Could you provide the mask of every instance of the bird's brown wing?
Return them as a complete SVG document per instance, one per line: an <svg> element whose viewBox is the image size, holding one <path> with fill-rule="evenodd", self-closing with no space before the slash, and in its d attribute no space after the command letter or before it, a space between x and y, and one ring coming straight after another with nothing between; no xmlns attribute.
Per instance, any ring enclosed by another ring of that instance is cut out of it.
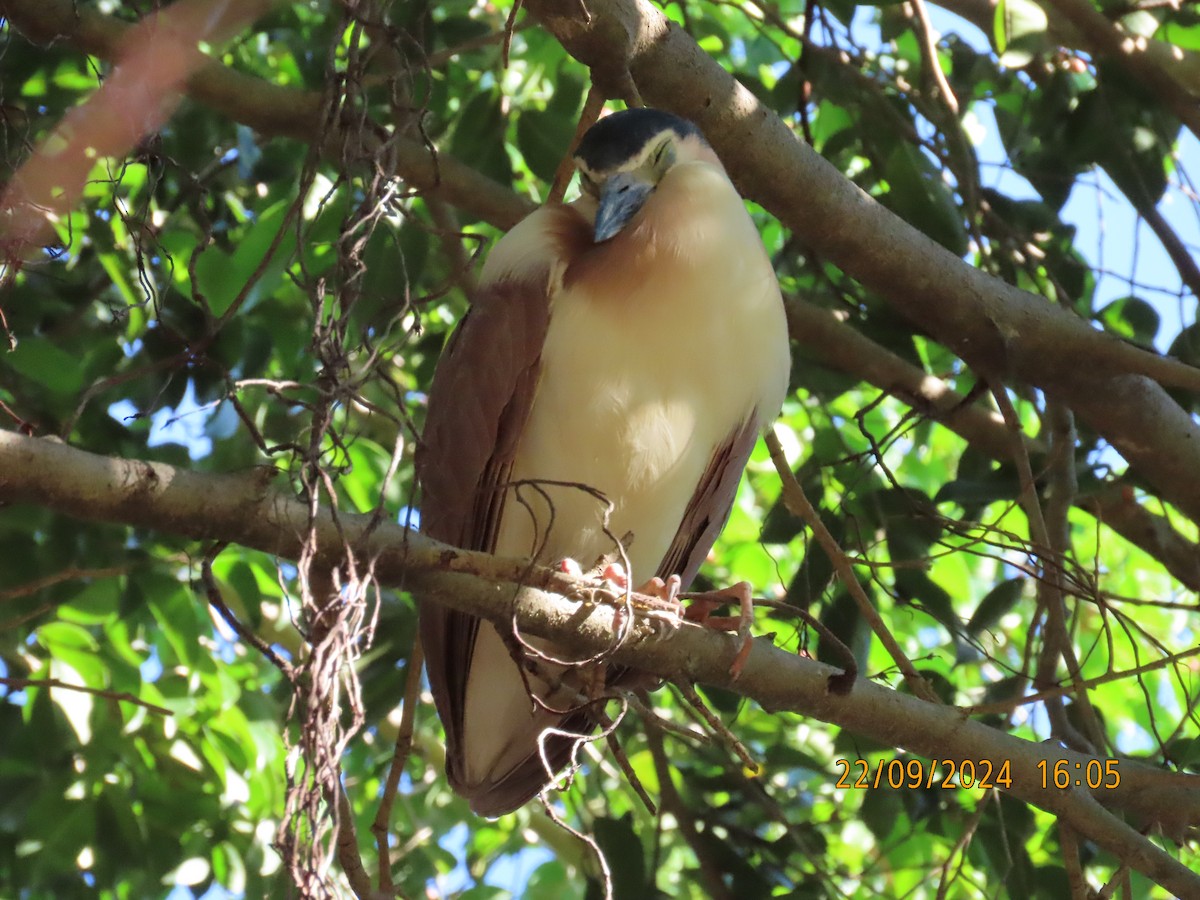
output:
<svg viewBox="0 0 1200 900"><path fill-rule="evenodd" d="M421 489L421 530L433 538L465 549L494 552L507 493L505 489L536 392L551 303L552 275L564 260L591 242L586 221L570 207L542 207L496 246L489 261L502 260L495 275L481 286L470 308L441 355L429 394L427 419L416 457L416 470ZM463 780L463 720L467 685L480 619L429 603L420 610L420 631L431 689L447 736L447 777L460 793L472 793ZM481 814L496 815L522 805L548 781L540 760L534 757L502 781L469 798ZM548 756L556 770L566 762L571 743L553 739L547 746Z"/></svg>
<svg viewBox="0 0 1200 900"><path fill-rule="evenodd" d="M505 500L504 488L535 393L548 318L547 275L539 285L535 279L507 279L483 288L443 352L429 394L428 415L416 459L416 473L422 488L421 530L435 539L466 549L493 552ZM420 627L430 685L447 734L448 766L452 779L459 769L465 690L479 619L432 604L421 606Z"/></svg>
<svg viewBox="0 0 1200 900"><path fill-rule="evenodd" d="M658 568L657 575L664 579L673 574L679 574L683 589L687 589L727 521L742 473L755 443L760 425L756 410L740 427L730 434L725 442L717 447L690 500L669 549Z"/></svg>

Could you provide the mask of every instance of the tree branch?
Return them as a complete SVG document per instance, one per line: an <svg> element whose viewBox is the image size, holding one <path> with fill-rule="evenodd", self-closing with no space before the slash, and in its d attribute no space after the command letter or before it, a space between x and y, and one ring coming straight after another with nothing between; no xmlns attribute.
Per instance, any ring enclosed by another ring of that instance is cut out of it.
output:
<svg viewBox="0 0 1200 900"><path fill-rule="evenodd" d="M1200 97L1200 53L1151 38L1139 38L1121 51L1130 56L1141 56L1165 72L1193 97ZM995 12L1000 0L933 0L936 4L968 21L993 40ZM1071 48L1092 50L1091 44L1066 16L1049 15L1046 34L1052 42Z"/></svg>
<svg viewBox="0 0 1200 900"><path fill-rule="evenodd" d="M752 698L767 710L797 712L842 726L862 736L930 758L991 760L995 771L1007 764L1013 774L1010 794L1067 819L1078 832L1180 896L1200 896L1200 878L1143 836L1102 810L1097 799L1179 834L1200 823L1200 777L1175 775L1121 760L1121 785L1092 795L1082 789L1042 789L1037 762L1064 760L1084 767L1091 757L1008 735L966 718L959 709L924 702L862 679L848 696L832 696L827 688L833 668L777 650L768 639L757 639L736 682L729 671L742 643L738 637L687 624L664 636L647 621L637 622L628 640L613 650L617 607L571 599L587 592L588 584L551 569L531 568L526 560L499 558L452 548L371 516L340 513L336 521L327 508L319 508L310 524L309 506L271 487L274 470L266 468L230 475L203 474L152 462L104 457L71 448L59 442L0 431L0 502L35 503L67 515L177 533L198 539L236 542L278 556L296 559L310 534L316 538L316 563L336 564L348 545L370 565L381 583L410 589L425 602L434 602L507 624L512 616L528 634L553 639L568 650L588 655L612 651L612 659L682 682L700 681Z"/></svg>
<svg viewBox="0 0 1200 900"><path fill-rule="evenodd" d="M824 365L868 382L959 435L976 450L1000 462L1011 458L1011 437L999 413L968 402L943 382L871 340L841 319L837 314L795 296L784 301L791 336ZM1137 502L1130 485L1113 481L1096 492L1075 497L1076 505L1161 562L1170 574L1191 590L1200 592L1200 547L1175 529L1166 518L1149 512ZM1040 464L1048 449L1038 440L1022 435L1027 451Z"/></svg>
<svg viewBox="0 0 1200 900"><path fill-rule="evenodd" d="M326 127L323 94L277 86L228 68L212 59L200 64L187 82L187 93L196 100L267 137L285 136L308 144L320 138L323 157L341 167L353 166L375 157L386 140L395 172L415 188L474 214L498 227L508 229L533 209L533 203L518 197L505 187L452 158L401 134L386 134L382 128L362 132L351 123L340 123L338 127ZM67 0L0 0L0 14L31 41L46 44L63 39L83 51L109 61L115 60L132 26Z"/></svg>
<svg viewBox="0 0 1200 900"><path fill-rule="evenodd" d="M1195 136L1200 137L1200 109L1195 100L1157 61L1144 52L1146 41L1125 31L1117 24L1109 20L1087 0L1038 0L1050 19L1066 20L1077 30L1092 53L1113 60L1163 102L1170 110Z"/></svg>

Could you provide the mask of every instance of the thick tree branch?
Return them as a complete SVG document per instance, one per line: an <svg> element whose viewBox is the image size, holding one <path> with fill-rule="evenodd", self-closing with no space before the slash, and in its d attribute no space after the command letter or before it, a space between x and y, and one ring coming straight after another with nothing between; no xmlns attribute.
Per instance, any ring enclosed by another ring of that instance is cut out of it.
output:
<svg viewBox="0 0 1200 900"><path fill-rule="evenodd" d="M963 406L959 397L942 384L878 345L827 311L795 298L788 305L790 334L827 364L893 393L938 420L993 459L1006 459L1008 438L997 416L974 405ZM278 87L208 61L189 82L189 94L225 115L266 135L282 135L306 142L321 131L321 94ZM511 226L533 208L531 202L441 153L436 170L430 152L418 142L394 137L397 172L415 186L503 228ZM1125 537L1163 562L1176 578L1192 590L1200 590L1200 559L1194 544L1182 537L1161 517L1146 512L1122 491L1112 490L1097 498L1084 498L1080 503ZM129 26L84 8L75 13L69 0L0 0L0 9L31 39L46 43L63 37L82 50L111 59ZM327 141L327 154L341 160L347 136L339 135ZM359 148L365 155L378 144ZM378 139L370 134L363 139L370 143Z"/></svg>
<svg viewBox="0 0 1200 900"><path fill-rule="evenodd" d="M427 601L507 623L511 614L529 634L550 638L581 655L612 651L612 659L682 681L698 681L732 690L773 711L793 711L833 723L888 746L902 747L925 757L990 760L997 772L1006 761L1013 777L1010 794L1067 819L1077 831L1181 896L1200 896L1200 877L1100 807L1097 799L1179 834L1200 823L1200 778L1160 772L1123 759L1120 786L1093 796L1084 790L1042 790L1038 761L1063 759L1086 766L1088 756L1016 738L968 719L957 709L923 702L862 679L848 696L834 696L827 690L833 668L777 650L767 639L755 640L740 677L734 682L729 669L741 646L737 637L686 624L666 635L640 621L627 641L613 651L615 606L577 601L582 583L554 570L530 568L527 562L456 550L371 516L341 513L337 520L323 507L310 524L307 505L271 487L272 468L231 475L202 474L152 462L104 457L71 448L59 442L0 431L0 502L37 504L71 516L172 532L198 539L231 541L285 558L297 558L311 529L318 547L317 562L335 566L347 545L368 561L382 583L411 590Z"/></svg>
<svg viewBox="0 0 1200 900"><path fill-rule="evenodd" d="M380 129L364 132L352 127L334 127L325 121L322 93L284 88L235 71L211 59L201 64L187 82L187 92L192 98L267 137L284 136L307 143L322 139L322 155L341 166L355 166L375 157L386 141L393 170L414 187L470 212L501 228L510 228L533 208L533 203L517 197L508 189L445 154L435 154L421 142ZM85 52L109 61L115 60L132 26L67 0L0 0L0 14L32 41L45 44L64 39Z"/></svg>
<svg viewBox="0 0 1200 900"><path fill-rule="evenodd" d="M788 307L790 335L829 365L864 379L934 417L992 458L1005 460L1009 438L997 416L974 405L963 406L959 397L940 383L867 338L829 312L799 299L792 299ZM235 120L251 126L261 133L309 141L321 131L321 94L273 86L210 61L202 65L189 84L190 95ZM395 137L397 171L411 183L500 227L509 227L530 211L532 203L444 154L439 155L437 172L428 149L414 141ZM1150 514L1116 489L1094 498L1083 498L1082 505L1119 533L1157 558L1187 587L1200 591L1200 553L1161 517ZM69 0L47 0L43 2L0 0L0 9L31 39L46 43L64 36L82 50L111 59L130 26L84 8L75 13ZM346 136L331 137L326 148L329 155L342 159ZM377 136L366 135L363 155L377 148Z"/></svg>
<svg viewBox="0 0 1200 900"><path fill-rule="evenodd" d="M1001 462L1011 458L1011 437L999 413L967 401L944 383L871 340L841 319L837 314L796 297L786 299L789 334L822 364L865 381L890 394L959 435L976 450ZM1159 560L1174 577L1190 590L1200 591L1200 547L1176 530L1165 517L1153 514L1137 503L1130 485L1115 481L1093 493L1075 497L1076 505L1087 511L1124 538ZM1047 449L1041 442L1024 435L1025 448L1040 468Z"/></svg>
<svg viewBox="0 0 1200 900"><path fill-rule="evenodd" d="M128 39L120 49L120 60L103 83L84 103L68 111L36 152L26 159L0 191L0 236L3 242L4 262L10 267L38 254L40 247L52 242L56 224L71 212L82 196L96 157L124 157L145 134L157 131L174 112L180 98L179 87L204 59L196 48L197 42L221 43L268 10L273 0L251 0L241 3L214 3L209 0L179 0L167 8L146 17L130 30Z"/></svg>
<svg viewBox="0 0 1200 900"><path fill-rule="evenodd" d="M1067 20L1079 33L1092 53L1105 56L1119 65L1161 100L1164 104L1196 137L1200 137L1200 109L1192 96L1153 59L1145 53L1146 39L1129 33L1107 19L1087 0L1039 0L1049 19Z"/></svg>
<svg viewBox="0 0 1200 900"><path fill-rule="evenodd" d="M1087 391L1091 397L1106 397L1120 388L1115 380L1146 375L1140 394L1168 416L1147 429L1130 430L1132 421L1145 419L1134 411L1116 409L1117 403L1091 404L1081 414L1118 449L1141 448L1142 475L1189 516L1200 520L1200 479L1179 479L1180 460L1192 471L1200 471L1200 427L1155 383L1200 391L1200 369L1146 351L1095 330L1066 310L975 269L881 206L806 145L797 141L790 129L646 0L613 0L594 9L586 21L568 0L528 0L527 6L576 59L603 72L617 60L627 60L630 73L647 102L692 118L704 130L744 194L763 205L810 247L880 296L990 379L1017 379L1068 399Z"/></svg>
<svg viewBox="0 0 1200 900"><path fill-rule="evenodd" d="M1131 38L1128 44L1120 48L1124 56L1144 58L1138 65L1152 64L1175 80L1192 97L1200 97L1200 53L1151 38ZM973 24L992 40L996 10L1000 0L933 0L936 4ZM1066 47L1094 52L1101 49L1086 38L1067 16L1048 14L1047 34L1050 41ZM1110 28L1117 27L1097 12L1104 24Z"/></svg>

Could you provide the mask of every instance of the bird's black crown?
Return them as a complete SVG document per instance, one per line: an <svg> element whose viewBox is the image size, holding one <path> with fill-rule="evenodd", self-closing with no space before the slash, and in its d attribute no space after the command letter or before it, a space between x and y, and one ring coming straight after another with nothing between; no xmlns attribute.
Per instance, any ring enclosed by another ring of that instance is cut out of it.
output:
<svg viewBox="0 0 1200 900"><path fill-rule="evenodd" d="M600 120L588 130L581 140L575 154L594 173L608 171L638 154L652 138L667 130L673 131L682 138L693 135L702 136L696 125L689 121L661 110L646 108L634 108L615 113Z"/></svg>

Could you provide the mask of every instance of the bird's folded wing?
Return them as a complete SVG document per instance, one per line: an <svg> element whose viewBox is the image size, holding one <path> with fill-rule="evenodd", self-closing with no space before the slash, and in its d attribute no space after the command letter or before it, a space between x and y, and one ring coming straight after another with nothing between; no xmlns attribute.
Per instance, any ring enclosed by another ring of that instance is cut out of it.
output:
<svg viewBox="0 0 1200 900"><path fill-rule="evenodd" d="M761 423L756 410L717 447L688 504L672 542L657 571L658 576L664 579L673 574L679 575L683 588L687 589L712 547L728 519L742 473L755 443Z"/></svg>
<svg viewBox="0 0 1200 900"><path fill-rule="evenodd" d="M519 438L533 402L548 319L547 276L538 283L536 278L507 279L484 287L442 354L429 396L429 413L416 459L417 476L422 488L420 529L431 537L465 549L493 552L508 481ZM465 690L479 619L427 603L420 614L421 635L431 687L450 748L460 747Z"/></svg>

